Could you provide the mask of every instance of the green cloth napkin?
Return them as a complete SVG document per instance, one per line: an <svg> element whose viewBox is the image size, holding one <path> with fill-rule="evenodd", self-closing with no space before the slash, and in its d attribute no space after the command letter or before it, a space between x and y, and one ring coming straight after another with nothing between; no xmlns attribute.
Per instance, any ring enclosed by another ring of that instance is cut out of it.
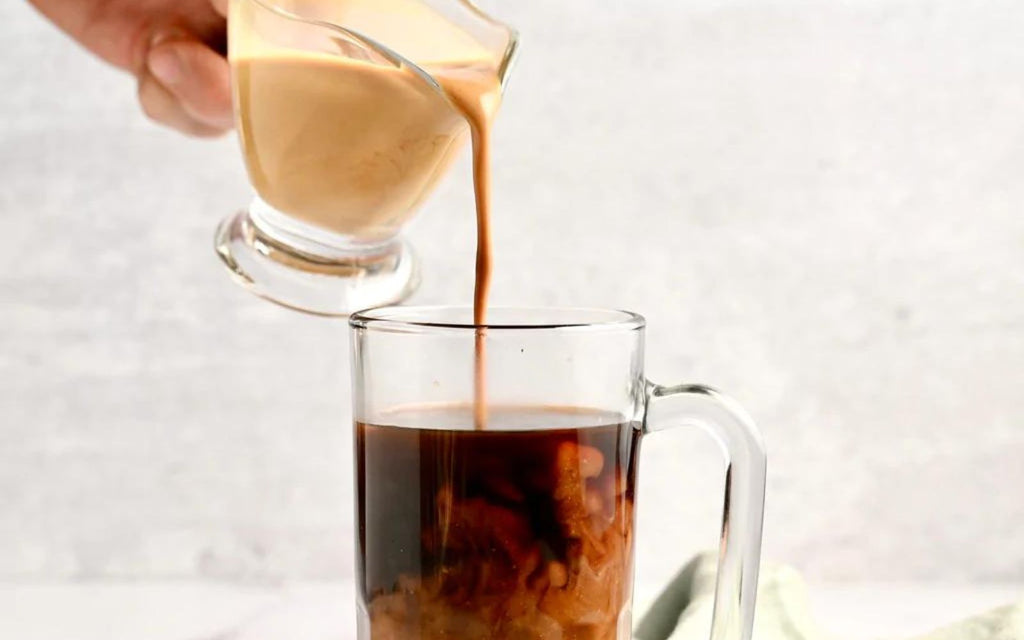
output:
<svg viewBox="0 0 1024 640"><path fill-rule="evenodd" d="M634 640L708 640L718 558L712 553L697 557L683 568L642 617L634 633ZM786 566L767 563L761 569L753 640L834 640L836 636L826 632L811 618L805 583L795 570ZM920 637L915 640L1024 640L1024 602L995 610Z"/></svg>

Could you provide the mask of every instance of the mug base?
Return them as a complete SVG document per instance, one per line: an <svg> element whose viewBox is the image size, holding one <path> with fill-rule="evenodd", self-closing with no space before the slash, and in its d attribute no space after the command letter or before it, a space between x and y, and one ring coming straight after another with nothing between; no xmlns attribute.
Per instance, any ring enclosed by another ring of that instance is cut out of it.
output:
<svg viewBox="0 0 1024 640"><path fill-rule="evenodd" d="M400 238L372 245L350 244L344 248L320 246L314 241L302 243L302 248L296 248L297 242L285 231L286 242L265 223L260 225L262 216L256 210L257 204L222 221L215 233L215 250L234 280L252 293L290 309L321 316L342 317L363 309L401 302L415 291L419 283L419 272L416 259L410 246Z"/></svg>

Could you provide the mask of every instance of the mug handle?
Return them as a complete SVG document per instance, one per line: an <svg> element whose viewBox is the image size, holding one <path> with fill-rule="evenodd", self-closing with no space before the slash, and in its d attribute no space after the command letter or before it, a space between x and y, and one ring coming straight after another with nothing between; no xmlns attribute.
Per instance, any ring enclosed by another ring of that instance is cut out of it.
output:
<svg viewBox="0 0 1024 640"><path fill-rule="evenodd" d="M711 640L749 640L752 634L761 547L766 476L766 454L762 438L753 421L736 402L709 387L698 385L660 386L647 381L643 433L647 434L679 427L699 426L712 436L721 447L727 465L725 493L711 636Z"/></svg>

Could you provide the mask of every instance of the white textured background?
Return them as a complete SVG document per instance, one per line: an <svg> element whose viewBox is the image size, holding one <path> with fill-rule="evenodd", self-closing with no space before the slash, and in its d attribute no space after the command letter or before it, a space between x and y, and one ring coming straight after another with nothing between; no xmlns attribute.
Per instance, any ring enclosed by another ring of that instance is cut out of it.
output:
<svg viewBox="0 0 1024 640"><path fill-rule="evenodd" d="M676 0L495 2L500 14L521 28L526 44L498 129L496 302L626 306L650 317L649 368L657 380L698 379L727 389L759 419L771 448L766 552L823 579L1022 580L1024 574L1024 5L1018 0ZM199 577L258 581L345 576L352 566L347 351L344 323L303 317L252 298L227 281L211 251L212 228L248 195L234 141L192 142L148 125L136 111L132 81L87 58L17 0L0 3L0 423L0 580ZM714 448L695 434L648 442L641 499L641 567L657 580L692 551L714 543L721 474ZM421 301L467 302L471 293L472 217L467 162L462 162L410 231L426 262Z"/></svg>

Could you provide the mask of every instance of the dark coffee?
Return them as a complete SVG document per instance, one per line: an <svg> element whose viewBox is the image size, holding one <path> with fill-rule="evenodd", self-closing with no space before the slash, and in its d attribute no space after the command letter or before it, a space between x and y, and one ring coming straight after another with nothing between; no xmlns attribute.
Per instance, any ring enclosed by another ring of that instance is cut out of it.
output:
<svg viewBox="0 0 1024 640"><path fill-rule="evenodd" d="M474 430L473 407L398 413L386 425L356 424L357 517L359 529L358 570L361 636L381 640L605 639L628 638L632 566L633 503L639 436L638 426L595 412L569 409L489 407L488 430Z"/></svg>

